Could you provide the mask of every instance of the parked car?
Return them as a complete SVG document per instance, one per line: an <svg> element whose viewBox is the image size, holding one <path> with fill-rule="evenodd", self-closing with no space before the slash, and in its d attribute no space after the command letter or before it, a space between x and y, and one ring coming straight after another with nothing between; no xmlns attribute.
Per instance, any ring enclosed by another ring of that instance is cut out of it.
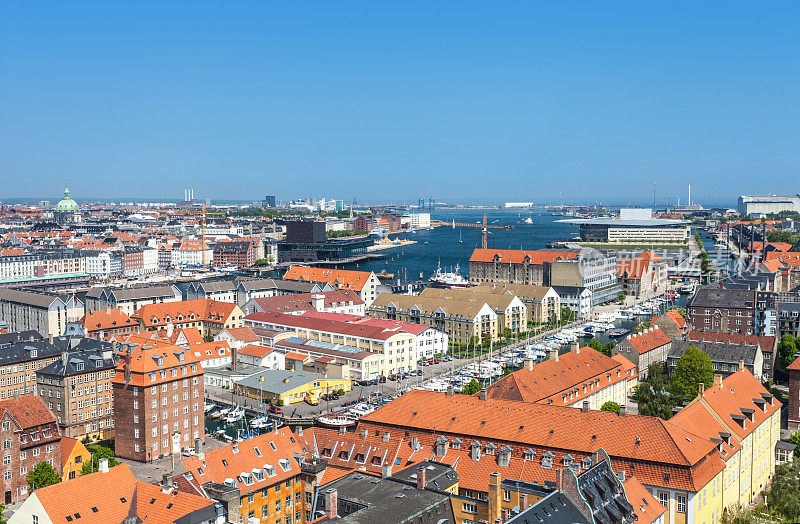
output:
<svg viewBox="0 0 800 524"><path fill-rule="evenodd" d="M274 414L281 414L283 413L282 408L279 407L274 405L270 404L268 408L268 412Z"/></svg>
<svg viewBox="0 0 800 524"><path fill-rule="evenodd" d="M184 447L181 452L183 456L188 457L196 455L196 450L192 447Z"/></svg>

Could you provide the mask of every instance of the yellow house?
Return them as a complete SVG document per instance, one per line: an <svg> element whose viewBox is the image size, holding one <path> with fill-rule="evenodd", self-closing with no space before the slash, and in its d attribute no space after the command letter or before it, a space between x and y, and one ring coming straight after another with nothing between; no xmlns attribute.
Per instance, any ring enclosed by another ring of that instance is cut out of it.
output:
<svg viewBox="0 0 800 524"><path fill-rule="evenodd" d="M323 394L340 390L351 391L351 383L349 379L334 378L308 371L290 370L266 370L237 381L235 385L237 393L255 399L276 403L280 400L286 405L303 401L307 399L311 402L318 402Z"/></svg>
<svg viewBox="0 0 800 524"><path fill-rule="evenodd" d="M91 461L91 454L83 444L79 440L72 438L61 436L61 449L62 481L66 481L81 475L83 464Z"/></svg>

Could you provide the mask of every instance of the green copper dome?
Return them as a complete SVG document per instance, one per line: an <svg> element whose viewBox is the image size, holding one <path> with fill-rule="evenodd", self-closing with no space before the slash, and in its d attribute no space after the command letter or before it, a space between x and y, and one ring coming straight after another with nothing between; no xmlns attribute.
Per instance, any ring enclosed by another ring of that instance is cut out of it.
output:
<svg viewBox="0 0 800 524"><path fill-rule="evenodd" d="M77 203L70 197L68 188L65 188L64 197L61 201L59 201L55 208L55 212L70 213L79 212L79 207Z"/></svg>

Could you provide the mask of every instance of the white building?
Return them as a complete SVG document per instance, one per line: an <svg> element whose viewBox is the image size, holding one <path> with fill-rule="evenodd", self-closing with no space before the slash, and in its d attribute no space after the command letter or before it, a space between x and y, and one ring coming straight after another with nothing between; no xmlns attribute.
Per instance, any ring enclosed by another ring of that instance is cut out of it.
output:
<svg viewBox="0 0 800 524"><path fill-rule="evenodd" d="M430 213L412 213L408 216L410 217L409 223L412 228L417 229L426 229L430 228L431 224L430 217Z"/></svg>
<svg viewBox="0 0 800 524"><path fill-rule="evenodd" d="M123 272L123 254L107 250L95 251L86 252L86 272L91 276L98 279L104 279L122 276Z"/></svg>
<svg viewBox="0 0 800 524"><path fill-rule="evenodd" d="M791 195L743 195L738 198L738 213L745 215L757 215L775 213L786 211L800 212L800 194L795 194Z"/></svg>
<svg viewBox="0 0 800 524"><path fill-rule="evenodd" d="M142 254L142 265L141 274L146 275L153 274L159 272L159 265L158 261L159 257L159 253L157 249L150 247L144 247Z"/></svg>

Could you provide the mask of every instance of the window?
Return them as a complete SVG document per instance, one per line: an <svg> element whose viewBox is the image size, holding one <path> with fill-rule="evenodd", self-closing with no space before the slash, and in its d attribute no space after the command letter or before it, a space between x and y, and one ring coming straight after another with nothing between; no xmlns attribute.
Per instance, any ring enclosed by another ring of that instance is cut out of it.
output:
<svg viewBox="0 0 800 524"><path fill-rule="evenodd" d="M658 499L660 504L667 508L669 508L669 493L667 492L659 492L658 495Z"/></svg>
<svg viewBox="0 0 800 524"><path fill-rule="evenodd" d="M477 513L477 505L472 503L468 503L464 502L462 505L462 509L464 513L468 513L475 514Z"/></svg>
<svg viewBox="0 0 800 524"><path fill-rule="evenodd" d="M678 494L676 496L676 511L679 513L686 513L687 509L687 500L686 495Z"/></svg>

